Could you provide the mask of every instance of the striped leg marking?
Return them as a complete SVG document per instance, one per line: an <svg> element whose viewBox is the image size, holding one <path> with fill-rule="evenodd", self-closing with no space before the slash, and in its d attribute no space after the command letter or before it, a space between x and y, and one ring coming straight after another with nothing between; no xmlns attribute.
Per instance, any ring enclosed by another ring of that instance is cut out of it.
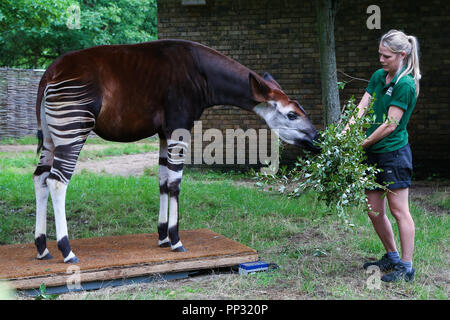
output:
<svg viewBox="0 0 450 320"><path fill-rule="evenodd" d="M170 241L168 235L168 188L167 184L168 180L167 157L167 141L160 138L159 161L159 175L160 197L160 207L158 223L158 245L161 247L170 247Z"/></svg>
<svg viewBox="0 0 450 320"><path fill-rule="evenodd" d="M96 108L97 99L92 94L91 90L88 85L82 85L72 80L67 80L62 82L48 85L45 91L45 117L51 137L55 145L55 152L53 164L49 177L67 184L72 176L81 149L95 125L95 116L92 110Z"/></svg>
<svg viewBox="0 0 450 320"><path fill-rule="evenodd" d="M49 174L48 171L39 175L35 175L33 178L35 186L36 200L36 215L35 238L35 244L38 252L37 259L42 260L52 259L53 258L46 246L46 232L47 226L46 222L47 214L47 207L49 191L46 181Z"/></svg>
<svg viewBox="0 0 450 320"><path fill-rule="evenodd" d="M168 140L168 158L167 164L168 174L167 187L169 195L169 209L168 232L172 251L182 252L186 251L179 237L178 216L179 218L179 195L184 163L188 145L184 141Z"/></svg>
<svg viewBox="0 0 450 320"><path fill-rule="evenodd" d="M67 188L67 184L57 180L48 178L47 182L50 192L54 209L57 241L58 248L61 252L64 258L64 262L69 263L76 263L80 261L71 250L68 240L68 235L66 218L65 207L65 201Z"/></svg>

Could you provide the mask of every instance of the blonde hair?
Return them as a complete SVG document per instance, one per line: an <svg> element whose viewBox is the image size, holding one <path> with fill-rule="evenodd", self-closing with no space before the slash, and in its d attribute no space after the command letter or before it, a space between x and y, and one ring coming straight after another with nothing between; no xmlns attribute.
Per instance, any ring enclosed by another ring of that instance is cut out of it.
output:
<svg viewBox="0 0 450 320"><path fill-rule="evenodd" d="M402 77L409 74L413 76L415 82L416 88L416 97L419 93L419 81L421 78L419 63L419 47L417 38L414 36L407 36L404 32L396 30L391 30L381 37L380 43L394 53L398 54L404 51L407 53L402 65L399 68L398 73L405 64L407 68L398 76L398 80Z"/></svg>

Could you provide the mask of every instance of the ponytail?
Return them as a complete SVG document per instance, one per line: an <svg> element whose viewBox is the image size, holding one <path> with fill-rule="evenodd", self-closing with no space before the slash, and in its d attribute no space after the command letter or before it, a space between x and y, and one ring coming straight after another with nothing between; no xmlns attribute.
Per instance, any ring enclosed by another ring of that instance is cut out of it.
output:
<svg viewBox="0 0 450 320"><path fill-rule="evenodd" d="M418 42L416 36L408 36L407 39L410 44L411 48L409 55L405 58L406 60L406 69L399 75L398 79L405 75L410 74L413 76L415 82L416 88L416 96L420 95L419 94L420 88L419 82L421 78L419 63L419 57Z"/></svg>

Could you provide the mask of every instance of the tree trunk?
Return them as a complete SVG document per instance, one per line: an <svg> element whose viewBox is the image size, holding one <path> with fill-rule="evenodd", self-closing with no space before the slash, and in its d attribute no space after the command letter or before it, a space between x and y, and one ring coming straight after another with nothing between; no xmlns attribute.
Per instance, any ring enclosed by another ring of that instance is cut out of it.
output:
<svg viewBox="0 0 450 320"><path fill-rule="evenodd" d="M339 94L337 80L335 46L334 33L334 23L338 5L338 0L316 0L316 8L318 28L319 40L320 64L322 92L322 103L324 107L324 125L327 126L338 121L340 117L340 109Z"/></svg>

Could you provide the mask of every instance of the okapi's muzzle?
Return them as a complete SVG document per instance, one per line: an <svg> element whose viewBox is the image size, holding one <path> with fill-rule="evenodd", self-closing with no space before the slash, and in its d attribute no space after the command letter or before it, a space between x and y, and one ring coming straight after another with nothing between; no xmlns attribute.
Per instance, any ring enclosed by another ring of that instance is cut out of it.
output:
<svg viewBox="0 0 450 320"><path fill-rule="evenodd" d="M300 147L312 152L318 155L321 151L320 142L320 135L316 132L318 131L314 130L314 133L307 134L305 135L306 139L296 139L294 140L294 144Z"/></svg>

